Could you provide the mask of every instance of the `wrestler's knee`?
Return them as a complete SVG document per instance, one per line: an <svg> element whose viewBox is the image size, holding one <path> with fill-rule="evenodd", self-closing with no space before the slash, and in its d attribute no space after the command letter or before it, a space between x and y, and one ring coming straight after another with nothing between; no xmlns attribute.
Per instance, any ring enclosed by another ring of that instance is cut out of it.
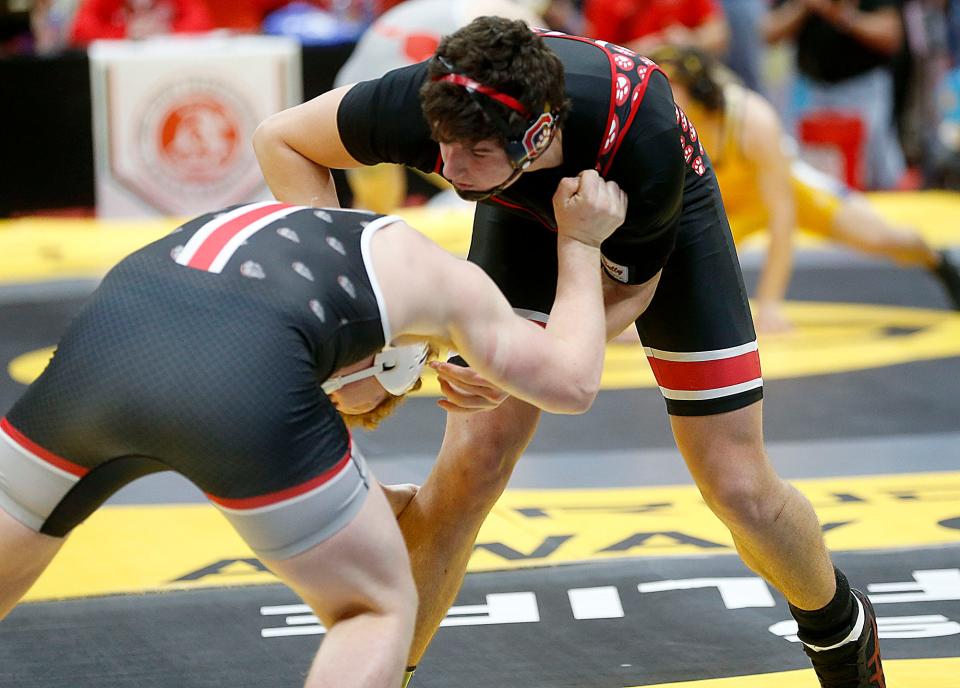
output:
<svg viewBox="0 0 960 688"><path fill-rule="evenodd" d="M489 507L497 500L506 487L519 454L482 444L472 447L469 452L458 453L455 465L448 461L444 487L447 497L465 508L478 509Z"/></svg>
<svg viewBox="0 0 960 688"><path fill-rule="evenodd" d="M782 511L787 498L787 485L764 465L749 464L712 474L699 485L702 496L713 512L733 530L755 530L767 527L776 521Z"/></svg>
<svg viewBox="0 0 960 688"><path fill-rule="evenodd" d="M515 466L535 431L538 414L522 406L513 413L504 408L449 424L438 462L444 466L448 485L463 492L464 499L485 501L491 497L496 498L506 486Z"/></svg>
<svg viewBox="0 0 960 688"><path fill-rule="evenodd" d="M384 590L379 605L387 614L391 614L401 621L405 620L404 625L410 625L412 631L412 623L416 615L419 601L417 589L412 575L404 575Z"/></svg>

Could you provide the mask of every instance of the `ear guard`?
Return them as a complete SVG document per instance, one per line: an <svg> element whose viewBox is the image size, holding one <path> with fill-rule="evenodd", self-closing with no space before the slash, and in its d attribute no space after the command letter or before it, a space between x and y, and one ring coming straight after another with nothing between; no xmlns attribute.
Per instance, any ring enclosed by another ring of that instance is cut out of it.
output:
<svg viewBox="0 0 960 688"><path fill-rule="evenodd" d="M329 394L357 381L371 377L376 377L377 381L390 393L396 396L401 396L410 390L418 380L426 363L429 350L426 342L398 347L386 347L377 354L371 367L343 376L330 378L321 385L324 393Z"/></svg>

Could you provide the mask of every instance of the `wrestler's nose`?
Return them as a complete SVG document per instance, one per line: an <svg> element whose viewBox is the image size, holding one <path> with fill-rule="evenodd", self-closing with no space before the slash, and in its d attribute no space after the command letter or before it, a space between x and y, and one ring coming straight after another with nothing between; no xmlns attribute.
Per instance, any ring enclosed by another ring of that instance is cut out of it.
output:
<svg viewBox="0 0 960 688"><path fill-rule="evenodd" d="M441 154L443 161L443 176L448 179L456 180L464 176L467 170L467 156L457 146L441 144Z"/></svg>

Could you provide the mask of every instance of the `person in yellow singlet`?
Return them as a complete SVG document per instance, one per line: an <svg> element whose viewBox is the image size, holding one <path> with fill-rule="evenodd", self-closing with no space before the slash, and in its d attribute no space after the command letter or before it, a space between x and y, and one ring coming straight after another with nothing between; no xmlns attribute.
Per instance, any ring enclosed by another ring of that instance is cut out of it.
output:
<svg viewBox="0 0 960 688"><path fill-rule="evenodd" d="M915 230L891 225L872 207L866 197L798 159L776 111L766 99L738 83L735 76L707 54L694 48L670 46L656 50L649 56L669 75L676 102L695 124L702 143L713 163L735 241L739 244L746 237L765 228L770 234L769 248L755 293L755 320L759 330L773 333L791 328L781 309L792 272L794 230L797 226L859 251L886 257L902 265L927 268L941 281L955 309L960 310L960 274L956 259L947 252L934 250Z"/></svg>

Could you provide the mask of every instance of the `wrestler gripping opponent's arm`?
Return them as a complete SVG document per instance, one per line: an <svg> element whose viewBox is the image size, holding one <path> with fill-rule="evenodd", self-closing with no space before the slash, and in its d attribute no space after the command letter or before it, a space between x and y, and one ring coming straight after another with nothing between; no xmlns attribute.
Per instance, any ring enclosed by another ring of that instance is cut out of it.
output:
<svg viewBox="0 0 960 688"><path fill-rule="evenodd" d="M567 370L576 347L589 340L590 324L594 320L605 330L603 300L599 299L585 308L565 308L566 301L582 299L583 279L600 281L600 274L575 275L570 255L583 250L585 245L598 244L593 237L574 234L597 231L590 223L616 217L616 226L604 228L601 240L622 224L626 206L626 197L615 184L603 181L595 171L581 173L579 180L566 178L553 198L560 240L557 247L561 273L557 290L557 298L547 332L569 341L558 347L537 327L525 322L521 324L524 345L511 348L510 369L497 367L508 363L499 358L482 363L465 347L456 342L456 334L469 336L475 333L475 327L452 331L454 346L476 369L476 375L471 371L450 371L454 366L439 364L441 374L461 386L476 377L487 396L496 398L487 408L496 405L506 397L501 391L484 385L482 378L502 380L504 374L525 378L527 366L536 366L541 379L532 381L532 390L517 389L519 377L504 385L504 389L548 411L564 412L579 411L583 398L568 406L570 400L530 398L531 391L547 384L547 395L568 393L566 382L557 378L557 370ZM354 167L361 164L348 153L338 133L337 114L341 100L353 86L347 86L324 94L304 104L274 115L259 126L254 138L254 144L264 176L275 196L287 202L334 206L337 201L329 169ZM477 301L468 296L461 285L451 285L462 305L470 304L475 311L463 313L465 317L487 329L493 330L482 316L475 312ZM622 294L611 297L610 287L605 285L607 300L625 301ZM445 380L445 390L453 399L458 396ZM409 274L432 274L428 271L410 269ZM450 411L460 404L440 403ZM431 286L433 295L443 293L441 289ZM560 389L548 391L559 382ZM497 345L503 353L503 342Z"/></svg>
<svg viewBox="0 0 960 688"><path fill-rule="evenodd" d="M454 257L402 221L380 230L373 240L373 261L397 344L426 339L455 348L472 366L476 373L516 397L553 413L581 413L589 409L599 389L606 336L600 265L600 245L623 221L627 204L626 196L615 183L603 181L595 171L585 171L576 178L564 178L552 201L558 221L557 249L559 269L556 299L550 322L545 329L515 314L493 281L476 265ZM348 400L339 400L341 409L350 405Z"/></svg>

